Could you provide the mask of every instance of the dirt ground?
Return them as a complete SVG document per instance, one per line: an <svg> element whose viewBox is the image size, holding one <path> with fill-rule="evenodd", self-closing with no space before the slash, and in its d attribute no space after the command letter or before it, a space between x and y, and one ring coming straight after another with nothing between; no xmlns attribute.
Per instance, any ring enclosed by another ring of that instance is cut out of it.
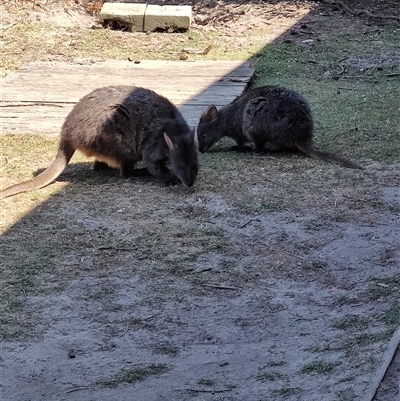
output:
<svg viewBox="0 0 400 401"><path fill-rule="evenodd" d="M25 262L35 271L45 260L52 267L35 276L36 293L17 292L9 303L7 314L2 315L1 394L4 401L79 400L281 401L367 401L364 396L398 321L389 317L400 296L400 164L363 160L367 172L344 169L301 158L302 183L298 183L299 163L291 159L268 160L269 166L257 164L251 156L237 155L234 166L215 152L205 155L199 182L192 190L162 186L154 181L130 183L111 176L97 183L76 181L72 188L56 187L62 190L13 224L3 236L3 249L18 260L17 271ZM226 3L209 1L193 2L196 24L231 35L246 27L250 17L255 24L268 24L268 17L260 13L260 3ZM334 28L320 15L333 15L342 29L355 29L353 17L362 20L371 30L393 21L346 13L340 6L290 3L274 2L274 13L300 13L301 6L313 9L304 21L321 34ZM96 23L78 7L67 12L51 1L27 14L34 20L46 20L63 25ZM398 352L374 401L399 401L400 356ZM374 14L395 15L397 2L349 1L352 9L367 9ZM43 252L38 260L30 260L30 250L43 243ZM75 237L72 246L63 245L73 227ZM273 191L287 192L283 207ZM280 40L300 40L301 35L289 33ZM74 168L65 173L64 180L74 181ZM6 14L2 24L12 23L13 15ZM216 185L222 168L226 182ZM328 179L332 187L322 185Z"/></svg>

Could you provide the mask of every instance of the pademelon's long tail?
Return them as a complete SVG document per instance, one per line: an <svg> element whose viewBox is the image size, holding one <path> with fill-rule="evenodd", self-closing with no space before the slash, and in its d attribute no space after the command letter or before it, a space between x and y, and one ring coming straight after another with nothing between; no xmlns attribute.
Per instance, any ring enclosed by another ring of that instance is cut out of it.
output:
<svg viewBox="0 0 400 401"><path fill-rule="evenodd" d="M42 188L50 184L57 179L64 170L74 153L76 149L64 144L59 147L57 155L55 159L52 163L47 169L37 176L31 179L11 186L1 191L0 192L0 199L15 195L20 193L36 189Z"/></svg>
<svg viewBox="0 0 400 401"><path fill-rule="evenodd" d="M309 143L305 144L296 144L296 147L301 151L308 156L312 158L334 163L341 165L348 168L360 169L364 168L357 163L342 157L325 152L315 149L313 145Z"/></svg>

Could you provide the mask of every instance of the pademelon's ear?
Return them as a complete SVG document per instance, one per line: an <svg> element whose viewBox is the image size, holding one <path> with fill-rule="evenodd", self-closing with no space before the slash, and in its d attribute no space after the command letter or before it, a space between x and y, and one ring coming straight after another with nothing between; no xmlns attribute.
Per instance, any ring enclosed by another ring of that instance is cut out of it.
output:
<svg viewBox="0 0 400 401"><path fill-rule="evenodd" d="M217 120L218 116L218 111L215 105L212 105L208 107L205 112L204 112L202 117L207 121L209 122L213 122Z"/></svg>
<svg viewBox="0 0 400 401"><path fill-rule="evenodd" d="M164 131L164 138L166 142L167 145L171 151L174 151L175 147L173 143L167 134Z"/></svg>

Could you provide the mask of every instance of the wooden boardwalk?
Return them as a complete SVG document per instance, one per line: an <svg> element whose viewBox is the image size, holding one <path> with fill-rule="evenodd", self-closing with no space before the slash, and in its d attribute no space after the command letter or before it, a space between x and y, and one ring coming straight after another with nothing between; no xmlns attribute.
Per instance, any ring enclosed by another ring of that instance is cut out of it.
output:
<svg viewBox="0 0 400 401"><path fill-rule="evenodd" d="M99 87L111 85L133 85L149 88L166 97L179 107L190 126L196 126L203 110L212 103L218 106L225 105L242 93L254 72L251 62L219 61L141 61L138 65L133 62L118 60L108 60L106 61L84 64L57 62L39 62L30 64L6 76L2 81L2 96L0 105L1 133L37 133L58 135L64 119L78 100L91 91Z"/></svg>

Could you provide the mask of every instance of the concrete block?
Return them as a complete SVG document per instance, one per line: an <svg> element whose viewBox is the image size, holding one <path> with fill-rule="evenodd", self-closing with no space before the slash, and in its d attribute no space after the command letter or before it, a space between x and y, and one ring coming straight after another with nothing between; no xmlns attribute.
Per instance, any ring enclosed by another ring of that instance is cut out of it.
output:
<svg viewBox="0 0 400 401"><path fill-rule="evenodd" d="M144 16L147 8L147 4L121 3L115 3L105 2L99 14L99 20L104 24L111 23L115 23L124 26L126 26L128 30L133 31L143 31L144 27Z"/></svg>
<svg viewBox="0 0 400 401"><path fill-rule="evenodd" d="M154 31L159 29L164 30L170 30L177 31L189 29L192 19L192 10L191 6L177 6L169 5L165 6L153 5L148 5L146 9L144 20L144 31Z"/></svg>

